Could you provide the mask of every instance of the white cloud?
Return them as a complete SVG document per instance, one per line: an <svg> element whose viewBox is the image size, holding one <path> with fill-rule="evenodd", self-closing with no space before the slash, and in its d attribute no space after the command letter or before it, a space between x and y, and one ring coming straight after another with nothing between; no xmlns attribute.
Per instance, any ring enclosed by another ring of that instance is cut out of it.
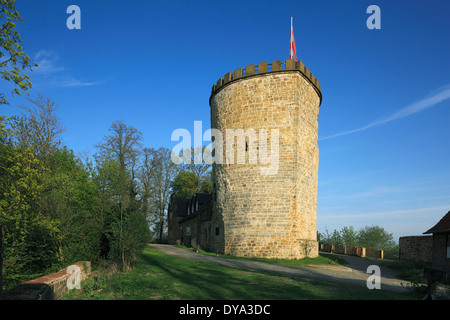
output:
<svg viewBox="0 0 450 320"><path fill-rule="evenodd" d="M40 75L45 77L45 84L48 85L49 84L54 86L65 87L73 87L90 86L99 85L105 83L105 81L83 81L76 78L69 73L70 70L61 64L58 54L56 52L49 50L45 50L43 49L36 53L34 57L34 61L38 62L38 67L33 69L36 74Z"/></svg>
<svg viewBox="0 0 450 320"><path fill-rule="evenodd" d="M69 78L69 79L62 81L59 82L59 85L63 87L68 87L87 86L92 86L102 84L104 83L104 81L90 82L84 82L80 80L73 78Z"/></svg>
<svg viewBox="0 0 450 320"><path fill-rule="evenodd" d="M407 106L392 114L386 117L379 120L374 121L365 126L358 128L341 132L330 136L319 138L319 140L325 140L347 135L354 133L363 131L392 121L397 120L430 108L441 102L446 100L450 98L450 89L447 88L436 93L430 97L426 98Z"/></svg>
<svg viewBox="0 0 450 320"><path fill-rule="evenodd" d="M35 55L34 60L38 63L38 67L34 69L34 72L41 73L54 73L61 72L67 70L62 66L58 65L58 56L55 52L47 50L41 50Z"/></svg>

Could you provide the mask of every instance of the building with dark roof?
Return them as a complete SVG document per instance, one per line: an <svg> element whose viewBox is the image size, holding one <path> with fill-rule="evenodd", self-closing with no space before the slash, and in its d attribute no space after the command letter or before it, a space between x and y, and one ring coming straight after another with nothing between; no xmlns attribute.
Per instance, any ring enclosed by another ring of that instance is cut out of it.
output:
<svg viewBox="0 0 450 320"><path fill-rule="evenodd" d="M450 210L438 223L424 233L425 234L433 234L432 255L432 264L433 268L440 270L444 272L448 275L450 274Z"/></svg>

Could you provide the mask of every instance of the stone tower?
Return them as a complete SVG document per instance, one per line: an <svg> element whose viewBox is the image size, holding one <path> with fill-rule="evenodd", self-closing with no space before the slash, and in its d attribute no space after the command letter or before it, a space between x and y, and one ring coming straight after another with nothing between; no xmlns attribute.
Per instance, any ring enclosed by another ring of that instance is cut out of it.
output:
<svg viewBox="0 0 450 320"><path fill-rule="evenodd" d="M227 254L239 256L295 259L318 256L316 220L317 212L318 156L318 115L322 97L319 82L302 62L289 59L284 62L274 61L270 64L264 62L227 73L214 84L210 98L211 118L211 127L221 133L221 140L215 137L214 142L223 146L222 150L214 150L217 163L213 164L213 200L212 239L213 248ZM218 151L224 152L221 159Z"/></svg>

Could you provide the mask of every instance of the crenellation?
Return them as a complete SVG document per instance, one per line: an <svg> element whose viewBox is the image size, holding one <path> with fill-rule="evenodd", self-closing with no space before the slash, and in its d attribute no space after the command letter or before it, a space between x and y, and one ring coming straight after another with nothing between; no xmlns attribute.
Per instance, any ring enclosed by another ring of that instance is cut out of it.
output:
<svg viewBox="0 0 450 320"><path fill-rule="evenodd" d="M281 61L279 60L275 61L273 61L272 64L272 71L280 71L281 69Z"/></svg>
<svg viewBox="0 0 450 320"><path fill-rule="evenodd" d="M249 65L247 65L245 69L246 71L246 76L249 76L255 74L255 65L253 64Z"/></svg>
<svg viewBox="0 0 450 320"><path fill-rule="evenodd" d="M243 75L243 70L244 69L240 68L238 70L237 68L234 72L233 77L234 80L241 78Z"/></svg>
<svg viewBox="0 0 450 320"><path fill-rule="evenodd" d="M230 72L228 72L228 73L224 75L223 82L223 84L225 84L229 82L233 79L233 74Z"/></svg>
<svg viewBox="0 0 450 320"><path fill-rule="evenodd" d="M260 62L262 63L258 63L258 73L263 73L268 71L268 66L267 62Z"/></svg>
<svg viewBox="0 0 450 320"><path fill-rule="evenodd" d="M241 68L237 69L232 73L227 73L224 77L219 79L216 84L212 88L212 94L216 93L220 90L226 85L236 80L242 79L247 77L260 75L271 72L282 72L294 70L298 70L311 84L315 88L319 95L321 101L322 97L321 90L319 82L317 79L304 64L302 61L296 61L293 59L286 59L284 63L280 60L274 61L270 64L266 62L261 62L256 65L254 64L247 65L244 70ZM283 70L282 65L285 65Z"/></svg>

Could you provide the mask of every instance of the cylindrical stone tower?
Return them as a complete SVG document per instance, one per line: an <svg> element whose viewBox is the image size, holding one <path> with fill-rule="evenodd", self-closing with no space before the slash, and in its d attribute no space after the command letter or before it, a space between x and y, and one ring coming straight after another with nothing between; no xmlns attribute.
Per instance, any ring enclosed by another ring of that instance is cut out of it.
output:
<svg viewBox="0 0 450 320"><path fill-rule="evenodd" d="M216 162L213 166L213 187L214 213L211 227L213 247L227 254L239 256L295 259L318 256L317 230L316 226L318 170L318 116L322 97L319 83L302 62L289 59L284 62L274 60L271 65L264 62L228 73L213 86L210 99L211 115L211 127L219 132L221 140L216 135L214 153Z"/></svg>

